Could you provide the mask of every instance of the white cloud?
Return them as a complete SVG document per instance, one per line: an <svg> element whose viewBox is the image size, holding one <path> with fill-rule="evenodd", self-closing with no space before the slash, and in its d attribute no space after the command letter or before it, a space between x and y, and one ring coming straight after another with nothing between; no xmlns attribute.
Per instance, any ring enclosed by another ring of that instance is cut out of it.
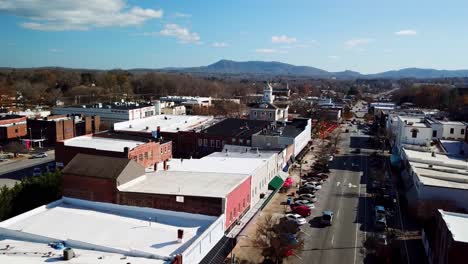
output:
<svg viewBox="0 0 468 264"><path fill-rule="evenodd" d="M162 9L147 9L136 6L131 6L127 5L126 0L84 0L74 1L52 0L36 0L32 1L16 0L0 0L0 12L6 13L28 19L19 25L30 30L54 31L73 30L87 30L94 27L130 26L135 25L139 25L148 20L160 18L164 15Z"/></svg>
<svg viewBox="0 0 468 264"><path fill-rule="evenodd" d="M175 14L174 12L174 17L179 18L190 18L191 16L191 14L182 13L180 12L176 12Z"/></svg>
<svg viewBox="0 0 468 264"><path fill-rule="evenodd" d="M284 50L273 49L271 48L259 48L261 49L256 49L255 51L256 53L269 54L283 54L288 52Z"/></svg>
<svg viewBox="0 0 468 264"><path fill-rule="evenodd" d="M406 30L401 30L394 33L395 35L400 36L413 36L418 34L418 32L414 30L410 29L404 29Z"/></svg>
<svg viewBox="0 0 468 264"><path fill-rule="evenodd" d="M214 47L221 48L228 47L229 45L228 43L224 42L216 42L212 43L213 48Z"/></svg>
<svg viewBox="0 0 468 264"><path fill-rule="evenodd" d="M362 38L360 39L352 39L345 42L345 46L348 48L352 49L361 47L362 46L366 45L374 41L370 38Z"/></svg>
<svg viewBox="0 0 468 264"><path fill-rule="evenodd" d="M274 43L282 43L291 44L297 42L297 39L292 37L289 37L285 35L280 35L282 36L272 36L271 41Z"/></svg>
<svg viewBox="0 0 468 264"><path fill-rule="evenodd" d="M200 44L200 37L196 32L192 32L188 29L180 26L176 24L166 24L163 30L160 31L159 34L164 36L168 36L175 37L182 43L195 43Z"/></svg>
<svg viewBox="0 0 468 264"><path fill-rule="evenodd" d="M336 60L340 59L340 57L336 55L331 55L330 54L329 59Z"/></svg>

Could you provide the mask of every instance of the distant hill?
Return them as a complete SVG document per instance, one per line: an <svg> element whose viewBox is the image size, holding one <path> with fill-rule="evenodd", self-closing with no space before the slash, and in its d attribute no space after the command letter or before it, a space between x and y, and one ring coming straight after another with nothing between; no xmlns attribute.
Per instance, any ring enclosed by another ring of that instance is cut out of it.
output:
<svg viewBox="0 0 468 264"><path fill-rule="evenodd" d="M424 79L441 78L468 77L468 70L440 70L432 69L410 68L390 71L374 74L365 75L358 72L348 70L340 72L330 72L318 68L307 66L299 66L278 62L252 61L240 62L228 60L221 60L207 66L184 68L167 68L161 69L161 71L194 73L205 74L228 74L236 75L241 74L264 75L303 76L301 77L322 78L353 79L358 78L388 78L392 79L409 78L417 78Z"/></svg>

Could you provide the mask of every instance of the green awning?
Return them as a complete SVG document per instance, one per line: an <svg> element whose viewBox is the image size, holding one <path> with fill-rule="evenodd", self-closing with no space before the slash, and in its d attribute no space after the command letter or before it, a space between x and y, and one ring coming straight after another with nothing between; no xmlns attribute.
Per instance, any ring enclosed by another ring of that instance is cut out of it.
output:
<svg viewBox="0 0 468 264"><path fill-rule="evenodd" d="M270 182L268 186L269 188L269 189L273 190L277 190L282 187L282 186L284 182L281 177L277 176L275 176Z"/></svg>

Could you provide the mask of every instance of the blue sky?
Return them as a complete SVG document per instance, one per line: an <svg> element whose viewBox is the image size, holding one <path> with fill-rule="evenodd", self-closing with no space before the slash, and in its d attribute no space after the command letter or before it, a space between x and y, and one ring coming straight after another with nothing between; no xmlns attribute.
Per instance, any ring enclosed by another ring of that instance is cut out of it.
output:
<svg viewBox="0 0 468 264"><path fill-rule="evenodd" d="M446 69L467 69L468 25L468 0L438 1L434 0L388 1L364 0L240 0L233 1L217 0L79 0L0 0L0 66L19 67L55 66L110 69L115 68L152 68L208 65L220 59L280 61L297 65L308 65L331 71L352 70L368 73L411 67Z"/></svg>

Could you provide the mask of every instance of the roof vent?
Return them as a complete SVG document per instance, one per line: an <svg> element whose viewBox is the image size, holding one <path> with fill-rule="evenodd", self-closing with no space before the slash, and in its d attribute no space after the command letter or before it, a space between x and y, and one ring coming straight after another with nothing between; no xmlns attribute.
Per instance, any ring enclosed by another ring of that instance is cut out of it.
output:
<svg viewBox="0 0 468 264"><path fill-rule="evenodd" d="M132 128L132 124L129 124L129 128Z"/></svg>
<svg viewBox="0 0 468 264"><path fill-rule="evenodd" d="M149 128L150 127L146 126L146 130L149 130Z"/></svg>

